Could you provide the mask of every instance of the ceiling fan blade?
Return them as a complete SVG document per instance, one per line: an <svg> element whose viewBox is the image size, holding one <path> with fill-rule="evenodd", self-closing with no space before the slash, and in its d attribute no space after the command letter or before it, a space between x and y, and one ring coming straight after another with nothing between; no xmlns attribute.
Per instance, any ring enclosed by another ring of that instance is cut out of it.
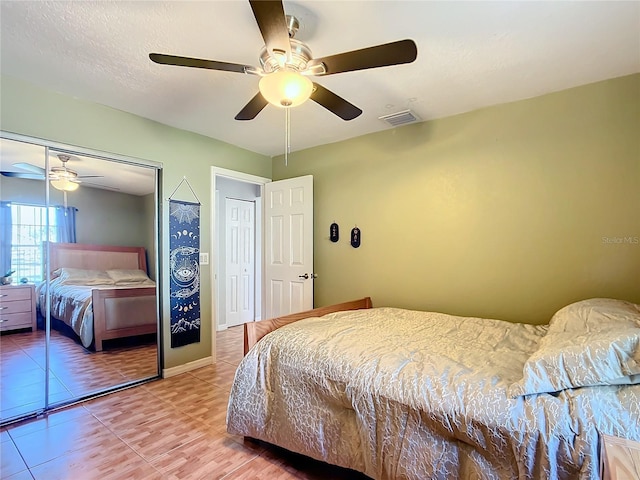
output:
<svg viewBox="0 0 640 480"><path fill-rule="evenodd" d="M285 54L288 60L291 56L291 49L289 37L289 32L287 27L283 4L280 0L250 0L250 4L255 18L267 48L271 52L275 52Z"/></svg>
<svg viewBox="0 0 640 480"><path fill-rule="evenodd" d="M314 90L311 95L310 98L314 101L344 120L347 121L351 120L359 116L362 112L362 110L329 90L314 82Z"/></svg>
<svg viewBox="0 0 640 480"><path fill-rule="evenodd" d="M41 174L31 173L23 173L3 171L1 172L0 173L1 175L7 177L20 178L27 179L40 180L44 180L45 176Z"/></svg>
<svg viewBox="0 0 640 480"><path fill-rule="evenodd" d="M29 163L19 162L18 163L14 163L13 166L19 168L35 173L42 175L44 177L46 172L45 169L35 165Z"/></svg>
<svg viewBox="0 0 640 480"><path fill-rule="evenodd" d="M187 57L176 56L156 53L150 53L149 58L154 62L160 64L180 66L225 71L240 73L246 73L253 70L251 66L225 62Z"/></svg>
<svg viewBox="0 0 640 480"><path fill-rule="evenodd" d="M413 62L417 57L417 48L414 41L408 39L357 50L320 58L312 59L308 64L308 68L318 65L324 64L326 72L317 75L326 75L401 64Z"/></svg>
<svg viewBox="0 0 640 480"><path fill-rule="evenodd" d="M101 175L77 175L79 176L74 177L78 179L89 178L103 178L103 176Z"/></svg>
<svg viewBox="0 0 640 480"><path fill-rule="evenodd" d="M268 102L259 91L249 102L235 117L236 120L252 120L267 106Z"/></svg>

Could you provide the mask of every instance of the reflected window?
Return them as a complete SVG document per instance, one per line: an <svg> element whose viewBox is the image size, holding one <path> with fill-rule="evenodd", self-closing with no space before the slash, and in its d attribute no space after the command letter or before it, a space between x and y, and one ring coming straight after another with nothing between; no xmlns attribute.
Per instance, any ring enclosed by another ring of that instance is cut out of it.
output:
<svg viewBox="0 0 640 480"><path fill-rule="evenodd" d="M48 207L11 203L11 269L15 271L13 278L21 282L25 277L31 283L41 281L44 277L43 241L56 241L58 237L58 227L56 223L55 207ZM49 224L47 228L47 216Z"/></svg>

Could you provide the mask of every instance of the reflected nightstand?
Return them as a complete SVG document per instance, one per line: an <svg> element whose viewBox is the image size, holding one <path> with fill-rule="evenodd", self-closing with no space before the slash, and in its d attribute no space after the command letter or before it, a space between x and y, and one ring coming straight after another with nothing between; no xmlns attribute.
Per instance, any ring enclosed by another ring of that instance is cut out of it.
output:
<svg viewBox="0 0 640 480"><path fill-rule="evenodd" d="M19 284L15 285L0 285L0 331L7 331L25 328L32 328L33 333L37 330L35 286L31 284Z"/></svg>

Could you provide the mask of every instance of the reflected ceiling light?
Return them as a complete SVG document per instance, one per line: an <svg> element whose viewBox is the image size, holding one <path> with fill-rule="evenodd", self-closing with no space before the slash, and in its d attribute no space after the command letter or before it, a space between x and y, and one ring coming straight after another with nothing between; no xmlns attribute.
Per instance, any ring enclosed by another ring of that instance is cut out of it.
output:
<svg viewBox="0 0 640 480"><path fill-rule="evenodd" d="M79 187L79 181L74 181L78 176L77 172L74 171L67 168L67 162L70 160L71 156L63 154L59 154L58 157L62 163L62 167L52 167L51 170L50 184L55 188L64 192L71 192L77 190Z"/></svg>
<svg viewBox="0 0 640 480"><path fill-rule="evenodd" d="M64 178L54 179L50 180L50 184L55 188L62 191L69 192L74 191L78 189L80 185L79 184L68 179L63 177Z"/></svg>
<svg viewBox="0 0 640 480"><path fill-rule="evenodd" d="M313 83L306 77L295 71L284 69L269 74L262 77L259 83L259 90L263 97L270 103L275 106L283 108L294 107L300 105L310 98L313 91Z"/></svg>

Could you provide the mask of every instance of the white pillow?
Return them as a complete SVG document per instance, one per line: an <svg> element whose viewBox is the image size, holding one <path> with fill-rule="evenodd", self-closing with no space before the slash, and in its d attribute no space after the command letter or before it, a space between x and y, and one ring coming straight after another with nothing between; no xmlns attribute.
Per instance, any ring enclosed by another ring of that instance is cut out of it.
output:
<svg viewBox="0 0 640 480"><path fill-rule="evenodd" d="M632 303L620 300L599 298L577 302L560 309L551 319L547 333L542 339L538 348L525 363L523 370L523 379L510 387L509 393L512 397L541 393L549 393L563 390L590 386L632 384L640 383L640 306Z"/></svg>
<svg viewBox="0 0 640 480"><path fill-rule="evenodd" d="M640 306L627 301L605 298L593 298L573 303L559 310L552 318L549 323L549 333L599 331L622 328L640 328Z"/></svg>
<svg viewBox="0 0 640 480"><path fill-rule="evenodd" d="M108 275L106 271L63 267L56 272L60 271L58 277L60 285L81 285L86 286L109 285L114 285L115 283L113 279Z"/></svg>
<svg viewBox="0 0 640 480"><path fill-rule="evenodd" d="M600 332L578 334L574 332L558 333L549 333L541 340L540 347L525 363L523 370L523 379L510 387L509 393L512 397L535 394L557 392L562 390L589 386L633 384L640 383L640 328L624 330L612 330Z"/></svg>
<svg viewBox="0 0 640 480"><path fill-rule="evenodd" d="M147 275L144 271L137 269L116 269L114 270L108 270L107 273L112 280L114 281L115 285L134 285L145 284L153 285L154 283Z"/></svg>

